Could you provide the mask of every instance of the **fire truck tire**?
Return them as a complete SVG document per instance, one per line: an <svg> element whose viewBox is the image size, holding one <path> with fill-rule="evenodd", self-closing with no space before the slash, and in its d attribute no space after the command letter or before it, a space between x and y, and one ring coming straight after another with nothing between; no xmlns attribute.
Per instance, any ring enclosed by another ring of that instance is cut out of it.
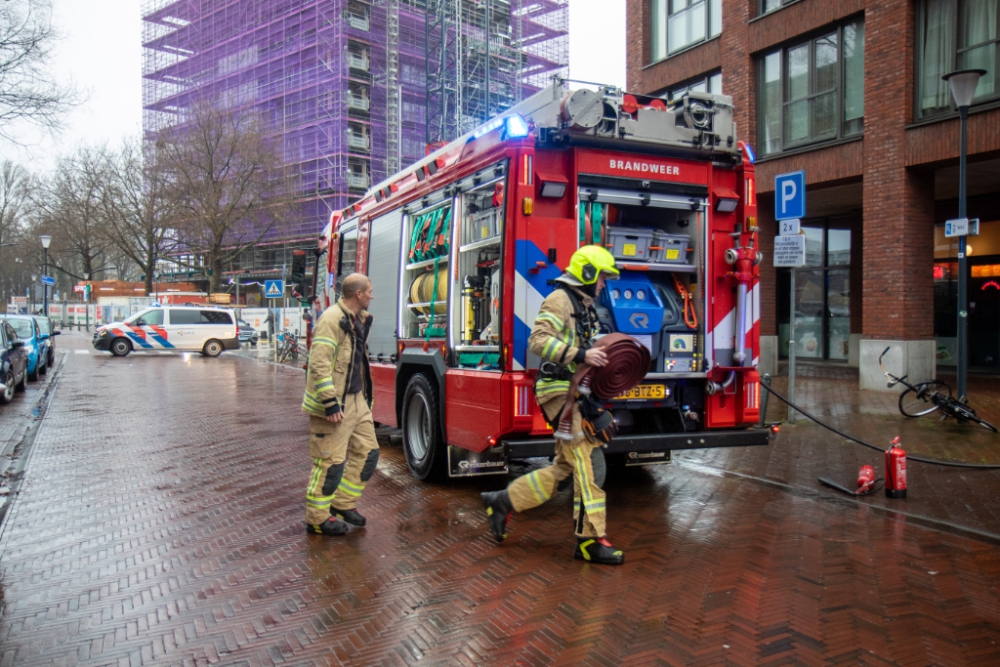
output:
<svg viewBox="0 0 1000 667"><path fill-rule="evenodd" d="M407 464L412 474L421 481L433 481L443 479L445 475L447 448L444 442L439 416L438 396L430 380L425 374L417 373L409 380L404 396L402 410L403 449Z"/></svg>

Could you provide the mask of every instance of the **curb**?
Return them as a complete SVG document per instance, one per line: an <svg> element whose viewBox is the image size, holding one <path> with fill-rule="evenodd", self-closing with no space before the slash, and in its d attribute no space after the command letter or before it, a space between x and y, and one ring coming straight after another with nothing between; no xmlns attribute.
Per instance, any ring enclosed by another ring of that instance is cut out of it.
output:
<svg viewBox="0 0 1000 667"><path fill-rule="evenodd" d="M234 355L239 358L246 359L260 363L268 364L273 366L290 370L296 370L304 372L306 371L300 365L292 365L284 363L280 363L272 360L273 359L262 358L259 356L252 356L248 354L243 354L242 350Z"/></svg>
<svg viewBox="0 0 1000 667"><path fill-rule="evenodd" d="M921 528L946 533L1000 547L1000 535L900 510L870 504L849 496L833 496L807 487L795 486L783 482L694 462L675 461L681 466L703 474L719 477L729 477L784 491L792 495L807 499L844 506L863 507L871 511L897 520L901 520Z"/></svg>
<svg viewBox="0 0 1000 667"><path fill-rule="evenodd" d="M31 420L20 439L9 450L12 455L20 446L24 449L19 472L23 473L28 470L35 451L34 445L46 422L43 411L40 417ZM48 386L43 390L31 405L29 412L34 412L43 401L45 401L46 410L57 390L61 372L65 364L68 351L62 351L59 361L56 366L52 369ZM11 492L6 503L0 506L0 560L2 560L4 549L4 537L7 525L16 501L20 494L23 477L11 485ZM8 470L14 466L13 459ZM6 450L3 455L8 455Z"/></svg>

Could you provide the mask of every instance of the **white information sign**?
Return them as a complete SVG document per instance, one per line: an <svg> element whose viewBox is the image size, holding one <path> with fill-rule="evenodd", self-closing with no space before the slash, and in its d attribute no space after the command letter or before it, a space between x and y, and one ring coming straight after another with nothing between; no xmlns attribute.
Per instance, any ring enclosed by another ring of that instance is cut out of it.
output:
<svg viewBox="0 0 1000 667"><path fill-rule="evenodd" d="M974 219L960 218L946 221L945 226L945 236L950 238L964 236L975 236L979 234L979 219Z"/></svg>
<svg viewBox="0 0 1000 667"><path fill-rule="evenodd" d="M773 256L773 265L776 267L801 267L805 265L805 235L791 235L789 236L779 236L775 238Z"/></svg>
<svg viewBox="0 0 1000 667"><path fill-rule="evenodd" d="M800 234L800 219L789 219L778 221L779 229L779 235L783 236L796 235Z"/></svg>

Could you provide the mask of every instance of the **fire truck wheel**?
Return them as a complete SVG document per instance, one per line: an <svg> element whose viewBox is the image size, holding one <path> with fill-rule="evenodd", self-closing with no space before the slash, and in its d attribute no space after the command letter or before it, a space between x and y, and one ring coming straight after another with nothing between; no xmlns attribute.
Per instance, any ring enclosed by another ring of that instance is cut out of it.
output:
<svg viewBox="0 0 1000 667"><path fill-rule="evenodd" d="M446 446L443 440L440 423L438 398L429 378L423 374L416 374L409 381L404 396L402 412L403 449L409 469L416 478L423 481L431 481L443 478L446 464Z"/></svg>

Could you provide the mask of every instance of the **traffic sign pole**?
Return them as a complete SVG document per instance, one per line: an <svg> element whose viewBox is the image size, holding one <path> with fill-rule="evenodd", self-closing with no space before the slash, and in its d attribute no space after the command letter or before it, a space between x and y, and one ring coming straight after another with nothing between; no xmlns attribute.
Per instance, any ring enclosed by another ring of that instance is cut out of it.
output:
<svg viewBox="0 0 1000 667"><path fill-rule="evenodd" d="M799 171L775 176L775 218L778 222L780 235L775 238L773 263L775 267L788 267L790 272L790 296L788 368L789 375L788 392L788 407L787 422L794 423L796 419L796 411L791 405L795 399L796 347L795 335L796 287L796 269L805 265L805 237L801 234L800 221L806 214L805 196L806 192L806 184L805 171Z"/></svg>
<svg viewBox="0 0 1000 667"><path fill-rule="evenodd" d="M965 401L967 392L968 354L968 319L967 315L968 299L968 279L967 238L964 232L958 239L959 248L958 259L958 321L957 331L958 339L957 393L959 401ZM966 126L968 107L960 107L961 122L960 143L959 196L959 206L958 217L964 220L967 216L966 206L967 136Z"/></svg>
<svg viewBox="0 0 1000 667"><path fill-rule="evenodd" d="M789 402L787 416L788 423L794 423L796 419L796 412L791 405L795 400L795 381L796 363L795 340L795 311L796 269L790 268L790 312L789 335L789 372L788 395Z"/></svg>

